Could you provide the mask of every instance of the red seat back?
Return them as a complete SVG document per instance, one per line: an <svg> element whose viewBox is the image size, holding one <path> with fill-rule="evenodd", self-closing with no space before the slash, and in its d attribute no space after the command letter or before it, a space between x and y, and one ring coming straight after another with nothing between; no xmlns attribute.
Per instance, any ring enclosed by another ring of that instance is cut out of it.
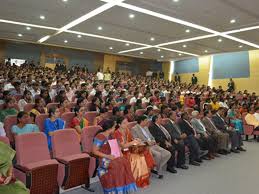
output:
<svg viewBox="0 0 259 194"><path fill-rule="evenodd" d="M85 127L82 132L81 136L81 140L84 153L85 152L90 153L92 152L92 148L93 140L98 131L99 131L103 128L100 126L88 126L90 127Z"/></svg>
<svg viewBox="0 0 259 194"><path fill-rule="evenodd" d="M14 142L14 138L13 134L11 130L12 126L17 124L17 116L15 115L10 115L12 116L7 116L4 121L4 130L5 128L6 135L9 139L10 142Z"/></svg>
<svg viewBox="0 0 259 194"><path fill-rule="evenodd" d="M63 114L62 113L61 119L65 121L65 128L68 128L70 125L72 120L75 116L75 113L73 112L68 112Z"/></svg>
<svg viewBox="0 0 259 194"><path fill-rule="evenodd" d="M35 120L35 124L39 127L40 131L42 131L43 133L44 129L44 121L48 118L48 114L41 114L37 116L36 116Z"/></svg>
<svg viewBox="0 0 259 194"><path fill-rule="evenodd" d="M8 137L0 136L0 141L9 145L10 145L10 142Z"/></svg>
<svg viewBox="0 0 259 194"><path fill-rule="evenodd" d="M23 166L30 163L37 162L45 160L50 160L50 156L48 148L47 139L45 134L41 132L37 132L39 133L30 133L16 136L15 138L15 142L16 154L17 164Z"/></svg>
<svg viewBox="0 0 259 194"><path fill-rule="evenodd" d="M46 107L48 111L50 108L57 108L59 105L59 103L48 103Z"/></svg>
<svg viewBox="0 0 259 194"><path fill-rule="evenodd" d="M85 113L85 117L88 121L89 122L89 126L90 126L94 125L94 121L96 117L98 114L96 111L90 111L92 112L87 112Z"/></svg>
<svg viewBox="0 0 259 194"><path fill-rule="evenodd" d="M27 103L24 107L24 111L27 112L29 112L34 108L35 104L33 103Z"/></svg>

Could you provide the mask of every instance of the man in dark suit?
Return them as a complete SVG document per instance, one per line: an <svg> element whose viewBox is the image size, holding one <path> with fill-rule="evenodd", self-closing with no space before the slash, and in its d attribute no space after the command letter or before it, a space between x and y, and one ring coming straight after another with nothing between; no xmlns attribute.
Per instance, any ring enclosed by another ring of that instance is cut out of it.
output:
<svg viewBox="0 0 259 194"><path fill-rule="evenodd" d="M176 72L175 78L175 82L180 83L181 82L180 75L177 73Z"/></svg>
<svg viewBox="0 0 259 194"><path fill-rule="evenodd" d="M163 125L165 128L169 133L171 137L171 142L175 148L177 152L177 163L176 167L179 168L184 169L188 169L188 166L185 165L185 145L184 140L187 136L185 134L181 134L181 132L179 128L175 122L174 123L174 119L176 119L176 113L174 112L170 112L169 114L169 118L167 119L163 119Z"/></svg>
<svg viewBox="0 0 259 194"><path fill-rule="evenodd" d="M212 120L214 124L220 131L224 133L228 133L231 141L231 151L235 153L239 153L241 151L246 151L242 146L243 144L241 135L232 127L228 126L224 119L225 109L222 107L220 107L217 112L213 115Z"/></svg>
<svg viewBox="0 0 259 194"><path fill-rule="evenodd" d="M194 73L192 76L192 80L191 78L192 85L193 85L197 84L198 80L196 76L195 75Z"/></svg>
<svg viewBox="0 0 259 194"><path fill-rule="evenodd" d="M167 171L171 172L172 173L177 173L177 172L174 167L175 167L175 149L172 144L171 141L171 137L167 130L162 126L162 118L160 114L159 114L152 117L152 122L149 128L150 133L152 134L159 146L167 150L171 153L171 158L168 160L167 165Z"/></svg>
<svg viewBox="0 0 259 194"><path fill-rule="evenodd" d="M188 147L190 151L190 157L189 155L190 164L193 165L197 165L197 162L201 163L203 161L199 158L201 157L201 152L200 147L198 143L196 138L198 138L198 137L195 131L189 122L189 117L187 112L183 112L181 116L181 119L179 119L178 124L179 128L180 128L182 133L185 134L186 134L187 138L184 139L184 140Z"/></svg>

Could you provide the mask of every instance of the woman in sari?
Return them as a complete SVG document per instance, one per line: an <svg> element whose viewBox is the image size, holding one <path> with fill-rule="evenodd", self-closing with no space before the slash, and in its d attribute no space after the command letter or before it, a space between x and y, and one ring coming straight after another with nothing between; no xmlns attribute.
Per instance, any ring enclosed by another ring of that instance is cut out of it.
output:
<svg viewBox="0 0 259 194"><path fill-rule="evenodd" d="M0 193L3 194L29 194L29 190L25 187L23 183L19 181L14 178L13 173L12 161L15 155L15 151L9 146L6 144L2 142L0 142Z"/></svg>
<svg viewBox="0 0 259 194"><path fill-rule="evenodd" d="M122 156L121 152L119 153L120 157L112 155L113 147L111 147L109 141L115 139L111 139L115 129L115 123L111 120L107 120L103 126L103 130L101 133L97 134L95 138L94 137L93 149L92 151L94 155L98 157L99 162L99 166L97 170L98 171L98 175L104 191L104 194L127 194L134 193L137 189L135 181L131 171L130 164L128 160Z"/></svg>
<svg viewBox="0 0 259 194"><path fill-rule="evenodd" d="M59 102L59 107L60 115L61 115L65 113L70 112L69 105L69 101L66 99L61 99Z"/></svg>
<svg viewBox="0 0 259 194"><path fill-rule="evenodd" d="M48 142L48 146L51 151L52 148L51 137L54 131L64 129L65 127L65 123L60 117L60 113L58 109L54 108L50 108L49 111L49 118L47 118L44 122L44 133L46 134Z"/></svg>
<svg viewBox="0 0 259 194"><path fill-rule="evenodd" d="M5 118L8 116L12 115L16 115L18 112L14 107L15 103L15 99L14 99L10 97L11 98L7 98L5 102L5 106L4 109L0 110L0 122L4 122Z"/></svg>
<svg viewBox="0 0 259 194"><path fill-rule="evenodd" d="M35 122L36 115L37 116L41 114L47 114L47 108L45 107L45 103L43 99L41 98L37 98L36 100L35 98L35 103L34 107L31 111L30 114L33 118L33 122Z"/></svg>
<svg viewBox="0 0 259 194"><path fill-rule="evenodd" d="M132 135L127 127L128 122L127 118L122 118L122 117L117 119L117 123L116 130L114 133L114 137L117 139L123 151L124 156L130 161L131 167L137 186L143 188L149 186L150 171L154 166L155 165L153 157L147 149L143 149L144 145L142 145L141 141L137 140L138 139L133 139ZM137 151L138 147L142 147L141 151Z"/></svg>
<svg viewBox="0 0 259 194"><path fill-rule="evenodd" d="M77 106L74 108L75 116L72 120L70 126L71 128L75 129L79 137L79 139L81 139L81 135L83 128L87 127L88 125L89 127L89 123L84 117L86 110L86 108L85 107L81 107Z"/></svg>

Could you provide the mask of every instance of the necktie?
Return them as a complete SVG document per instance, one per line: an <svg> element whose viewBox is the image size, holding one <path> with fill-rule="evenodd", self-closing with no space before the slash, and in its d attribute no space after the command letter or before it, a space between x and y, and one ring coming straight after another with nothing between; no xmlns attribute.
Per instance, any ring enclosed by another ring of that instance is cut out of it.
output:
<svg viewBox="0 0 259 194"><path fill-rule="evenodd" d="M194 133L194 137L195 136L197 135L196 131L192 126L186 119L185 121L192 129Z"/></svg>
<svg viewBox="0 0 259 194"><path fill-rule="evenodd" d="M158 125L158 126L162 131L166 137L168 141L172 142L171 141L171 137L169 133L162 125Z"/></svg>

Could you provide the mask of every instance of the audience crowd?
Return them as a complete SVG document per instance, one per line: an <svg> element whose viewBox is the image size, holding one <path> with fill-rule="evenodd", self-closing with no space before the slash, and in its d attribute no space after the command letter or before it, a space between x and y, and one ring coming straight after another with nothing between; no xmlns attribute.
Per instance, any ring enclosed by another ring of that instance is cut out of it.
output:
<svg viewBox="0 0 259 194"><path fill-rule="evenodd" d="M130 75L122 73L111 73L108 68L104 73L100 70L96 73L90 73L84 68L74 68L67 70L63 68L50 69L23 64L19 67L8 64L0 64L0 136L6 136L4 123L8 116L17 115L17 124L12 126L11 131L13 136L42 131L35 123L36 118L43 114L47 114L43 131L47 137L49 149L52 150L51 138L54 131L72 127L81 139L82 130L86 127L92 125L100 125L103 129L97 133L93 141L93 148L92 152L98 160L99 165L97 172L105 193L134 193L138 187L143 188L149 186L151 173L159 179L163 179L163 168L172 173L177 173L177 169L188 170L188 165L201 166L204 160L211 160L224 155L246 151L243 147L244 122L253 126L255 131L259 129L259 100L256 94L246 91L235 91L233 87L229 90L223 90L221 86L217 88L198 84L197 78L192 78L192 84L182 83L178 74L173 82L164 80L162 76L154 77L138 75ZM73 118L69 123L62 119L62 114L73 112ZM93 121L89 120L85 115L93 110L97 114ZM132 122L136 122L134 126L130 126ZM27 109L30 103L32 109Z"/></svg>

